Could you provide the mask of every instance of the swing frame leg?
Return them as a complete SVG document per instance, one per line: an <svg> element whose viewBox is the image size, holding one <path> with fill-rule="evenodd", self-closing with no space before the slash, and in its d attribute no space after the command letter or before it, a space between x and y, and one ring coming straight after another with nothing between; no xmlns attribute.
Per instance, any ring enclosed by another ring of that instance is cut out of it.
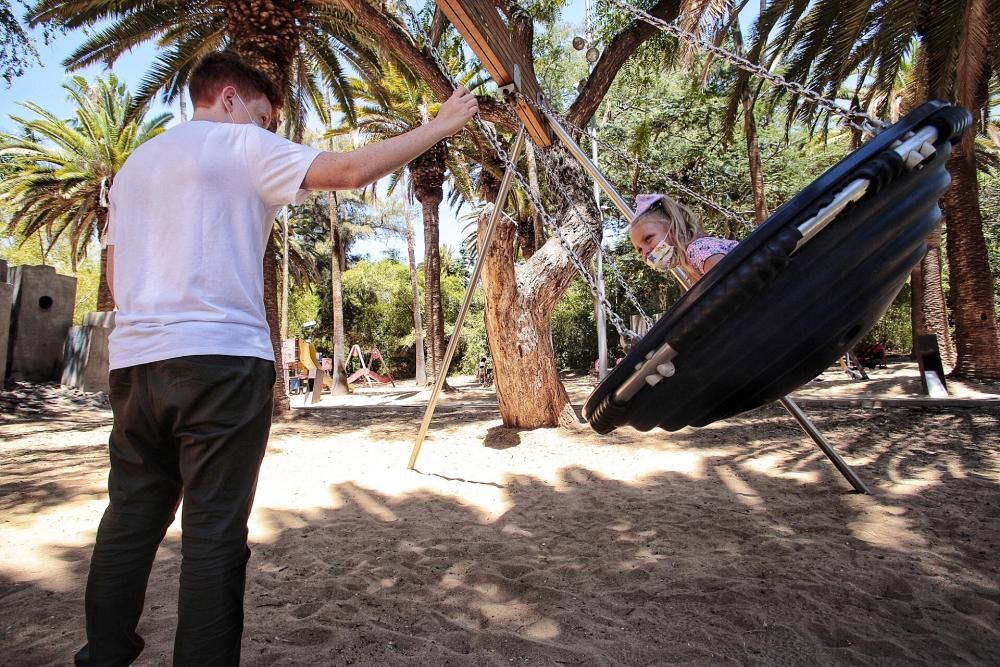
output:
<svg viewBox="0 0 1000 667"><path fill-rule="evenodd" d="M786 396L778 400L782 406L790 413L800 426L813 440L858 493L862 494L871 495L869 489L853 470L833 448L831 444L797 404L790 397Z"/></svg>
<svg viewBox="0 0 1000 667"><path fill-rule="evenodd" d="M513 180L513 170L525 142L525 130L522 124L510 152L510 163L504 174L481 246L456 322L453 332L446 349L441 368L424 415L423 420L410 456L407 468L413 471L423 443L429 429L433 414L461 335L461 331L480 279L486 252L491 245L493 236Z"/></svg>

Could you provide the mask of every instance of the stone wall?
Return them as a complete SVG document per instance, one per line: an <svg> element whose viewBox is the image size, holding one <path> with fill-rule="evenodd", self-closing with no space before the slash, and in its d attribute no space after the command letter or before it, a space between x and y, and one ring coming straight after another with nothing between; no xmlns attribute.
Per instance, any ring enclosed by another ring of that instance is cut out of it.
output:
<svg viewBox="0 0 1000 667"><path fill-rule="evenodd" d="M76 278L58 275L52 266L16 266L8 271L13 288L7 357L8 363L7 374L12 380L39 382L60 380L63 347L72 323L76 292Z"/></svg>
<svg viewBox="0 0 1000 667"><path fill-rule="evenodd" d="M80 389L87 392L109 391L109 370L108 339L114 327L114 312L96 312L85 315L81 326L71 328L68 334L63 354L63 368L61 384Z"/></svg>

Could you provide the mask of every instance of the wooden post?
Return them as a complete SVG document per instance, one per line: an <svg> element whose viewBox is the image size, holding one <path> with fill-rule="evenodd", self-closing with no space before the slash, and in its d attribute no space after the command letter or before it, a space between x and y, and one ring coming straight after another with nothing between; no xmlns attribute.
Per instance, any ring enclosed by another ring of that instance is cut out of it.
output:
<svg viewBox="0 0 1000 667"><path fill-rule="evenodd" d="M482 0L437 0L437 5L466 41L500 87L513 84L521 96L515 100L514 109L534 143L540 147L548 147L552 142L546 119L538 106L538 101L541 97L541 89L535 77L530 54L520 54L511 43L508 29L493 3Z"/></svg>

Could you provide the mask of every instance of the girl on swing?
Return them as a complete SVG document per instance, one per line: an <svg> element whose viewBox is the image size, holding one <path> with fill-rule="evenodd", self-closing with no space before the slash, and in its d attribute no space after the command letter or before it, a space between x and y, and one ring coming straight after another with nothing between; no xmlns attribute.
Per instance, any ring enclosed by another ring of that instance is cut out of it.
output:
<svg viewBox="0 0 1000 667"><path fill-rule="evenodd" d="M739 241L706 236L698 216L691 210L663 194L637 195L635 214L630 227L630 240L645 263L655 270L666 272L677 266L683 269L692 282L696 282L726 255L738 245Z"/></svg>

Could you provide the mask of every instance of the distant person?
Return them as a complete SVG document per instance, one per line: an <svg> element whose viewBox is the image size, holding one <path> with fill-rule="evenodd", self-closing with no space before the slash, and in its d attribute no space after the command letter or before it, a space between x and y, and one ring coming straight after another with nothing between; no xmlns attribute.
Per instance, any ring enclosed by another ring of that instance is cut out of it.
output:
<svg viewBox="0 0 1000 667"><path fill-rule="evenodd" d="M317 368L309 368L307 376L307 394L311 394L313 391L317 374Z"/></svg>
<svg viewBox="0 0 1000 667"><path fill-rule="evenodd" d="M270 427L275 364L265 312L262 267L275 213L281 206L302 200L311 190L353 190L393 172L462 128L478 109L475 98L464 88L455 92L432 121L402 135L347 153L323 152L274 135L281 98L269 80L230 52L207 55L191 72L188 85L194 108L193 120L173 127L137 148L116 176L110 192L110 221L107 237L107 275L119 308L110 342L110 397L115 420L110 438L109 504L98 529L86 590L86 645L74 656L77 665L129 665L145 647L136 631L155 554L183 496L180 585L173 659L174 665L237 665L240 659L249 516Z"/></svg>

